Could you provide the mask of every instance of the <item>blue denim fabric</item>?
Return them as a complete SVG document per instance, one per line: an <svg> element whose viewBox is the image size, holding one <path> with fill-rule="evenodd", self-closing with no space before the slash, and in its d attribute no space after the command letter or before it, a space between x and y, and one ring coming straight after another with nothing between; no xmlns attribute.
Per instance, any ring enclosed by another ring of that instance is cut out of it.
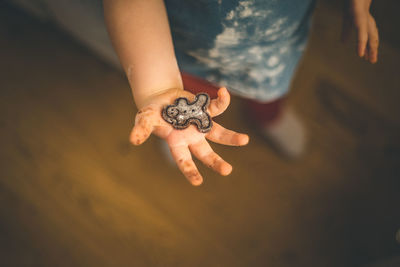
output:
<svg viewBox="0 0 400 267"><path fill-rule="evenodd" d="M178 62L182 70L199 76L226 87L232 92L244 97L266 102L279 98L288 92L292 77L306 44L310 22L315 0L165 0L175 45ZM63 27L109 61L117 64L118 60L113 50L105 29L101 0L17 0L43 9Z"/></svg>
<svg viewBox="0 0 400 267"><path fill-rule="evenodd" d="M308 35L311 15L315 4L315 0L165 0L178 60L181 69L227 87L230 91L244 97L264 102L272 101L282 96L288 92L293 74L305 47Z"/></svg>

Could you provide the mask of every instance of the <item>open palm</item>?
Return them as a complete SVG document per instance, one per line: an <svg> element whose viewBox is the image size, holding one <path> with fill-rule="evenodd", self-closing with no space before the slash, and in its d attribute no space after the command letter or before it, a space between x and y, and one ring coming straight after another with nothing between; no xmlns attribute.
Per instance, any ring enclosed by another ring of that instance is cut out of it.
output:
<svg viewBox="0 0 400 267"><path fill-rule="evenodd" d="M134 145L140 145L153 133L163 139L168 143L172 155L180 170L193 185L199 185L204 181L192 159L191 153L206 165L222 175L226 175L230 174L232 170L232 166L215 153L206 139L224 145L239 146L246 145L250 138L245 134L238 133L227 129L213 121L213 128L207 133L200 133L195 126L191 125L187 128L183 130L174 129L171 125L162 119L161 112L163 107L172 103L179 97L184 97L191 101L196 97L190 92L178 89L172 89L152 98L143 108L138 111L135 121L135 125L131 133L130 140ZM230 96L226 88L220 88L218 92L218 98L212 100L208 109L209 114L213 117L218 116L226 110L230 102Z"/></svg>

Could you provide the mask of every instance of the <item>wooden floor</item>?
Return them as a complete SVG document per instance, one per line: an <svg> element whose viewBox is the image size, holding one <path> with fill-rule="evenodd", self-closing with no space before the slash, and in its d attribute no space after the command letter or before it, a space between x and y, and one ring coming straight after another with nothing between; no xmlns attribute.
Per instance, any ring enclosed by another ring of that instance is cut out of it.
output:
<svg viewBox="0 0 400 267"><path fill-rule="evenodd" d="M40 22L5 4L0 6L0 266L287 266L359 266L400 255L400 244L396 243L395 234L400 227L400 77L399 73L400 51L395 40L383 39L379 65L368 65L356 57L352 43L345 45L339 44L340 20L339 11L324 3L318 7L311 42L294 82L290 102L299 112L308 128L309 144L307 154L295 163L282 160L245 122L232 120L240 111L240 100L235 97L229 111L218 120L227 126L251 134L251 143L243 149L214 145L215 149L235 167L230 177L220 177L204 167L200 167L206 182L200 187L192 187L174 166L170 165L160 153L160 141L153 137L141 147L133 147L127 142L135 111L127 81L121 73L106 64L54 26Z"/></svg>

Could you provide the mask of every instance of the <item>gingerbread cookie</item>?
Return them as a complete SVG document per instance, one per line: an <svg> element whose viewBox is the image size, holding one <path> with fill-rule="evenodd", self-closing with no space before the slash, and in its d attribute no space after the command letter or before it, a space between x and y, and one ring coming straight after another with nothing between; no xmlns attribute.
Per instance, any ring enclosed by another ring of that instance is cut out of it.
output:
<svg viewBox="0 0 400 267"><path fill-rule="evenodd" d="M211 130L212 124L211 116L207 113L207 109L210 103L210 98L208 94L204 93L199 93L201 94L197 94L195 100L191 103L189 103L188 99L181 97L176 99L174 104L164 107L162 111L162 115L163 119L172 125L176 129L183 129L187 128L190 124L194 124L200 132L205 133Z"/></svg>

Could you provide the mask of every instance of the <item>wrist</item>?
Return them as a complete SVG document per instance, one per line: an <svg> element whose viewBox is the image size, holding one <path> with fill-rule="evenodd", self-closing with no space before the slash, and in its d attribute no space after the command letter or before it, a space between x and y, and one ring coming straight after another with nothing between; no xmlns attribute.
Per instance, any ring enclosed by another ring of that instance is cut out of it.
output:
<svg viewBox="0 0 400 267"><path fill-rule="evenodd" d="M142 73L136 73L139 71L133 71L133 67L128 67L126 72L129 83L131 87L135 103L138 109L140 109L150 102L156 97L170 91L183 91L183 86L182 79L179 70L175 69L170 70L170 69L165 70L161 73L155 77L150 73L146 72Z"/></svg>
<svg viewBox="0 0 400 267"><path fill-rule="evenodd" d="M157 99L167 94L170 95L179 95L181 91L185 90L181 87L172 87L172 88L153 90L148 90L144 93L140 94L134 91L133 92L134 99L137 109L139 110L146 106L150 105L151 103L155 102L155 99Z"/></svg>

